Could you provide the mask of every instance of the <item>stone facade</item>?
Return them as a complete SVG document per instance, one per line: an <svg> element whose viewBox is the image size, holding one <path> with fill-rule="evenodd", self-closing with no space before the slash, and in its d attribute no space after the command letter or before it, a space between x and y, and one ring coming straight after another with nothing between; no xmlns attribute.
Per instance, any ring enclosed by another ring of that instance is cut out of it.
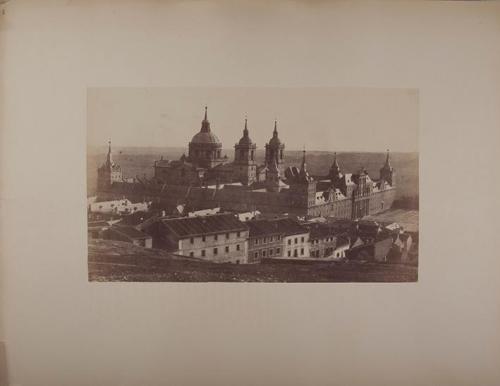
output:
<svg viewBox="0 0 500 386"><path fill-rule="evenodd" d="M189 142L189 155L173 161L161 159L154 163L154 178L148 181L124 182L121 173L120 167L112 162L110 146L107 161L99 170L98 193L101 198L111 199L126 197L133 201L151 200L159 206L172 206L184 204L193 209L220 207L224 210L246 212L258 210L263 213L289 214L304 217L330 216L339 218L354 219L386 210L391 207L396 195L395 172L390 163L390 157L388 151L385 163L380 170L380 177L378 181L373 181L364 169L354 173L343 173L335 155L333 163L326 176L315 178L308 175L305 150L300 168L293 166L284 170L284 154L285 144L279 139L276 121L272 137L266 145L265 165L257 165L255 159L256 146L250 138L246 119L242 137L235 147L235 162L227 162L227 157L222 157L220 151L222 144L211 130L206 108L200 131Z"/></svg>
<svg viewBox="0 0 500 386"><path fill-rule="evenodd" d="M160 219L158 226L155 231L157 241L157 247L166 249L183 256L192 257L219 263L229 262L232 263L247 263L248 247L247 239L248 241L249 232L248 227L233 215L229 214L218 214L214 215L198 217L165 219Z"/></svg>

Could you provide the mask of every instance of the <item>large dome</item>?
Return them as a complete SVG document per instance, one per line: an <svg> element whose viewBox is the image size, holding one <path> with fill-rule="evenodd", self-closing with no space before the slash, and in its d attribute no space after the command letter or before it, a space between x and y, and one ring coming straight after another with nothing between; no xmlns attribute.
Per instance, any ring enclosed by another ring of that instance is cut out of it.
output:
<svg viewBox="0 0 500 386"><path fill-rule="evenodd" d="M218 138L214 133L210 132L207 132L201 131L196 134L192 137L191 143L202 144L214 144L221 145L221 143Z"/></svg>

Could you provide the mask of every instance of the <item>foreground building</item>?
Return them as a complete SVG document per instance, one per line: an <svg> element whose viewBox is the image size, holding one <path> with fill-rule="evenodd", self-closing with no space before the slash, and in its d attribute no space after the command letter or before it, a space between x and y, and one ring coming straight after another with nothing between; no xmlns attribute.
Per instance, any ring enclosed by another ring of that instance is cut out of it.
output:
<svg viewBox="0 0 500 386"><path fill-rule="evenodd" d="M343 173L335 155L329 171L322 177L313 178L308 173L305 150L300 166L285 167L285 143L280 139L276 121L270 140L265 146L265 161L263 165L257 165L255 157L257 146L251 139L247 119L244 124L243 135L235 146L234 161L230 161L226 155L222 155L222 144L211 128L206 107L200 131L194 135L188 145L188 156L184 155L178 160L160 159L154 163L154 178L147 180L127 181L123 179L121 168L112 161L110 145L106 161L98 170L98 194L101 199L115 199L124 196L133 201L151 200L161 207L171 207L182 204L195 209L221 207L223 211L249 212L257 210L263 213L287 214L306 217L331 216L339 218L356 219L391 208L396 193L395 172L390 163L390 156L388 152L378 180L373 180L363 168L355 173Z"/></svg>
<svg viewBox="0 0 500 386"><path fill-rule="evenodd" d="M199 217L190 217L166 219L160 219L155 232L158 247L166 249L180 255L198 258L219 263L229 262L230 263L247 263L248 247L247 243L249 232L248 227L233 214L218 214Z"/></svg>

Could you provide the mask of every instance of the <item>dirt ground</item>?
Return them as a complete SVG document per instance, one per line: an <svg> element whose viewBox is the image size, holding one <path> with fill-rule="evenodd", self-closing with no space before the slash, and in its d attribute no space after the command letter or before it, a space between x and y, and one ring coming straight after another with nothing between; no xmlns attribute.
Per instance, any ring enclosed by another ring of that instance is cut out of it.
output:
<svg viewBox="0 0 500 386"><path fill-rule="evenodd" d="M164 251L140 248L127 243L104 240L90 240L89 244L88 271L90 281L96 281L167 282L416 282L418 277L418 267L396 264L386 264L343 262L322 262L315 264L277 263L255 264L249 265L217 264L194 259L175 256Z"/></svg>
<svg viewBox="0 0 500 386"><path fill-rule="evenodd" d="M367 219L371 219L376 221L385 222L396 222L401 225L402 225L405 230L409 232L418 233L419 231L419 211L417 210L393 209L388 210L379 214L371 215L364 218Z"/></svg>

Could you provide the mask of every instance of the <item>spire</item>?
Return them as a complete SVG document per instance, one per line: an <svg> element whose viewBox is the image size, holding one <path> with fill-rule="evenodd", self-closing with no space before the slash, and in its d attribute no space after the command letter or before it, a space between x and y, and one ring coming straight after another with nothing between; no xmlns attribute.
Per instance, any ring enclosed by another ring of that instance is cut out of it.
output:
<svg viewBox="0 0 500 386"><path fill-rule="evenodd" d="M243 133L244 137L248 137L249 135L248 129L247 126L247 118L245 115L245 123Z"/></svg>
<svg viewBox="0 0 500 386"><path fill-rule="evenodd" d="M337 160L337 154L335 151L334 155L334 159L332 165L330 169L333 174L339 174L340 172L340 167Z"/></svg>
<svg viewBox="0 0 500 386"><path fill-rule="evenodd" d="M277 121L275 118L274 124L273 137L277 137L278 136L277 125Z"/></svg>
<svg viewBox="0 0 500 386"><path fill-rule="evenodd" d="M204 132L210 132L210 122L208 121L207 112L207 106L205 106L205 109L204 118L202 122L201 130L199 131Z"/></svg>
<svg viewBox="0 0 500 386"><path fill-rule="evenodd" d="M108 167L113 165L112 156L111 144L111 140L109 140L108 143L108 150L106 163Z"/></svg>
<svg viewBox="0 0 500 386"><path fill-rule="evenodd" d="M279 169L276 160L277 159L273 157L270 165L269 170L279 175Z"/></svg>
<svg viewBox="0 0 500 386"><path fill-rule="evenodd" d="M390 155L389 148L388 150L387 148L386 159L385 163L383 167L384 169L391 170L392 168L390 164Z"/></svg>
<svg viewBox="0 0 500 386"><path fill-rule="evenodd" d="M301 166L301 171L307 172L306 171L307 166L306 163L306 154L305 145L303 149L303 154Z"/></svg>

